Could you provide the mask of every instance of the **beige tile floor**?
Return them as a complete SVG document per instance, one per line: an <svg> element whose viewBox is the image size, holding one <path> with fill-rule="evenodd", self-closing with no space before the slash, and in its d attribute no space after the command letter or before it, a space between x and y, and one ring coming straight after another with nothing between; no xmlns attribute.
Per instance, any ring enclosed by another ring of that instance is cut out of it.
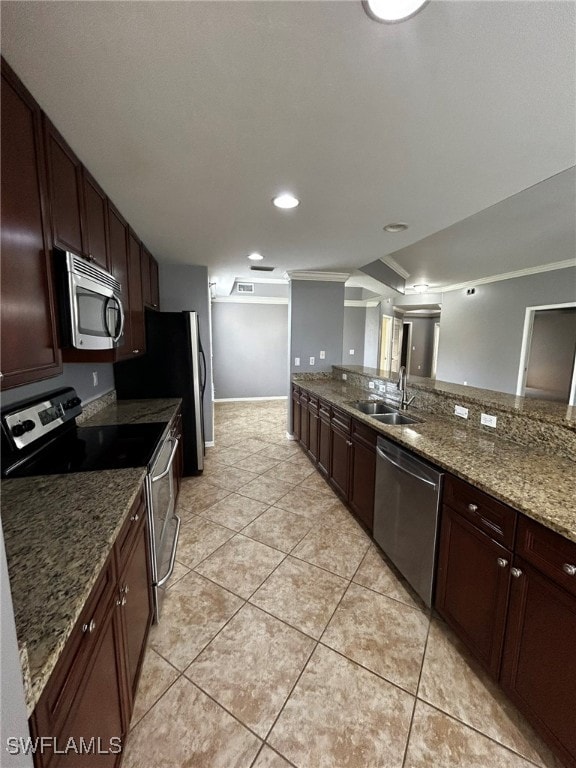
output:
<svg viewBox="0 0 576 768"><path fill-rule="evenodd" d="M183 521L175 571L164 606L161 624L152 629L124 761L125 768L528 768L556 768L560 765L437 617L432 617L407 585L384 560L372 542L314 468L298 445L286 439L286 401L217 404L214 448L208 449L203 477L185 479L178 506Z"/></svg>

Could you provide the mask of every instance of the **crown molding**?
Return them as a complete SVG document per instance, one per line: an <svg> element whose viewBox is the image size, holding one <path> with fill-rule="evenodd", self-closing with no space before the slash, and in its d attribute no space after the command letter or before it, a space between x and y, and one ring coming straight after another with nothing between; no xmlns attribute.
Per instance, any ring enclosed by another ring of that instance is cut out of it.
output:
<svg viewBox="0 0 576 768"><path fill-rule="evenodd" d="M377 307L381 301L373 299L365 299L363 300L345 300L344 305L346 307L360 307L364 308L369 307Z"/></svg>
<svg viewBox="0 0 576 768"><path fill-rule="evenodd" d="M275 284L286 285L289 281L285 278L276 278L256 277L251 276L247 277L235 277L233 282L264 284Z"/></svg>
<svg viewBox="0 0 576 768"><path fill-rule="evenodd" d="M288 305L289 301L287 297L271 297L237 294L227 296L213 298L211 303L225 303L248 304Z"/></svg>
<svg viewBox="0 0 576 768"><path fill-rule="evenodd" d="M350 273L325 272L315 271L288 271L285 274L288 280L305 280L314 281L345 282L351 277Z"/></svg>
<svg viewBox="0 0 576 768"><path fill-rule="evenodd" d="M380 257L380 261L385 264L403 278L407 279L411 274L407 271L397 262L390 256L383 256L385 257Z"/></svg>
<svg viewBox="0 0 576 768"><path fill-rule="evenodd" d="M540 266L528 268L486 277L455 284L444 286L434 287L430 293L449 292L485 284L507 280L557 270L576 267L576 260L565 260L563 261L555 262Z"/></svg>

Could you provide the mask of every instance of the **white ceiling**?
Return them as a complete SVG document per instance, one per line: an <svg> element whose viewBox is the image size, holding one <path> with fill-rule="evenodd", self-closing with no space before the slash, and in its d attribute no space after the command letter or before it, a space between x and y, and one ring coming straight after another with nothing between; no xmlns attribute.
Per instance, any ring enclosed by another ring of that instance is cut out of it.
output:
<svg viewBox="0 0 576 768"><path fill-rule="evenodd" d="M359 0L288 2L107 1L2 2L2 53L159 260L205 264L221 284L249 275L246 254L259 249L280 278L286 269L352 271L389 253L418 281L439 285L560 261L574 231L574 175L560 173L576 164L576 2L432 0L421 13L401 25L380 25L368 19ZM565 234L560 247L554 226L507 227L506 208L485 249L480 231L471 249L468 231L451 226L500 202L530 187L529 198L519 209L550 212L548 222L561 221ZM288 188L303 201L294 212L274 210L270 198ZM406 233L392 235L382 231L384 224L400 220L411 224Z"/></svg>

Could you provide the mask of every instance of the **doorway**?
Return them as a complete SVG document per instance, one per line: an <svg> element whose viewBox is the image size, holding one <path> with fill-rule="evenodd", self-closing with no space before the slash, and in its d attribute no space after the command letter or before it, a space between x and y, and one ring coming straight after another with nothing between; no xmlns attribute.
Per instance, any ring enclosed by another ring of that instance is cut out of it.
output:
<svg viewBox="0 0 576 768"><path fill-rule="evenodd" d="M434 325L433 344L433 350L431 372L431 378L435 379L437 374L437 364L439 344L440 330L440 323L436 322Z"/></svg>
<svg viewBox="0 0 576 768"><path fill-rule="evenodd" d="M404 322L402 326L402 339L400 361L400 365L405 367L407 373L410 373L410 369L412 346L412 322Z"/></svg>
<svg viewBox="0 0 576 768"><path fill-rule="evenodd" d="M391 367L392 327L392 317L383 315L381 318L380 337L379 358L378 366L380 371L383 371L387 378L390 374Z"/></svg>
<svg viewBox="0 0 576 768"><path fill-rule="evenodd" d="M533 307L527 308L517 390L517 394L527 397L550 400L574 405L576 382L576 304L555 305L557 306Z"/></svg>

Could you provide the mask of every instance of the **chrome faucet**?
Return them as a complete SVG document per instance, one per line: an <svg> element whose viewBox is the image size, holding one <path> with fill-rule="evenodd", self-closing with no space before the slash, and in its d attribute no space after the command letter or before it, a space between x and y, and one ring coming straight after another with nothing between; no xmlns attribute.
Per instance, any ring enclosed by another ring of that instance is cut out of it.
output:
<svg viewBox="0 0 576 768"><path fill-rule="evenodd" d="M408 399L406 385L407 387L407 375L405 366L401 366L399 372L399 377L397 387L401 392L401 397L400 404L402 410L407 410L408 406L412 403L416 396L409 397Z"/></svg>

